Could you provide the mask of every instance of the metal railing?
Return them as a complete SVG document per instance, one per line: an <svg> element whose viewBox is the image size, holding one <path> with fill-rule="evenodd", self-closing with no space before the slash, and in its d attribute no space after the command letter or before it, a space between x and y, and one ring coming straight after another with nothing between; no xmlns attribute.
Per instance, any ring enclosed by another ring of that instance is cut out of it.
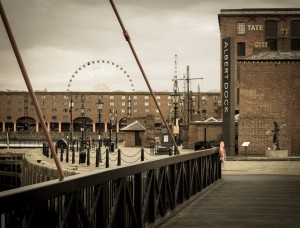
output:
<svg viewBox="0 0 300 228"><path fill-rule="evenodd" d="M149 227L156 226L173 212L187 203L198 193L221 178L221 170L217 148L206 150L135 164L128 166L112 168L67 177L62 181L54 180L6 191L0 193L0 221L1 227L125 227Z"/></svg>
<svg viewBox="0 0 300 228"><path fill-rule="evenodd" d="M120 166L122 162L126 164L133 164L139 161L143 161L152 159L150 157L155 155L150 151L143 148L139 149L133 154L124 153L120 148L111 153L108 147L103 147L101 150L101 156L100 154L100 150L97 158L97 151L100 148L94 147L89 147L84 151L80 151L74 147L70 148L56 147L56 152L61 162L71 163L73 164L77 163L79 164L86 163L87 166L94 166L99 167L100 163L105 162L105 168L111 167L111 163L115 164L118 166ZM43 143L43 155L49 158L53 158L46 143ZM84 158L82 162L80 157L81 153L84 153ZM173 151L170 149L169 157L173 155ZM101 157L101 162L99 158L99 157Z"/></svg>

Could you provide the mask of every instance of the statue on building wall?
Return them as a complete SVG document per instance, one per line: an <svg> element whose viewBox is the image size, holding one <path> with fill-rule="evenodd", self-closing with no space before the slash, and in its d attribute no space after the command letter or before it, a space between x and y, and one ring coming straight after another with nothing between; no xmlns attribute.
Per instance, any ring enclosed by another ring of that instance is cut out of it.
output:
<svg viewBox="0 0 300 228"><path fill-rule="evenodd" d="M280 150L279 143L279 133L280 129L284 128L285 126L286 128L286 124L282 124L280 127L279 124L276 122L278 121L274 121L274 129L272 130L267 131L266 134L271 134L269 133L273 132L273 143L272 150ZM270 147L269 150L271 149Z"/></svg>
<svg viewBox="0 0 300 228"><path fill-rule="evenodd" d="M276 150L280 150L279 143L279 134L280 128L277 122L275 120L274 122L274 130L272 130L273 134L273 149Z"/></svg>

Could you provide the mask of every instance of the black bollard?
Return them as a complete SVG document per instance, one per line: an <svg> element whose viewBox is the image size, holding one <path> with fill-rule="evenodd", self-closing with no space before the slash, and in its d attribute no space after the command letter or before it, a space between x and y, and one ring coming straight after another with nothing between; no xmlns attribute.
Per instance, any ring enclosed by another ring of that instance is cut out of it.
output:
<svg viewBox="0 0 300 228"><path fill-rule="evenodd" d="M144 161L144 148L142 148L141 151L141 161Z"/></svg>
<svg viewBox="0 0 300 228"><path fill-rule="evenodd" d="M90 147L88 147L87 152L87 166L91 165L90 164Z"/></svg>
<svg viewBox="0 0 300 228"><path fill-rule="evenodd" d="M79 164L84 163L85 163L86 159L86 152L85 151L81 151L79 154Z"/></svg>
<svg viewBox="0 0 300 228"><path fill-rule="evenodd" d="M109 150L110 149L106 148L106 168L109 168Z"/></svg>
<svg viewBox="0 0 300 228"><path fill-rule="evenodd" d="M60 157L60 161L63 161L63 153L64 151L62 146L60 149L61 156Z"/></svg>
<svg viewBox="0 0 300 228"><path fill-rule="evenodd" d="M172 148L170 146L169 151L169 156L172 156Z"/></svg>
<svg viewBox="0 0 300 228"><path fill-rule="evenodd" d="M118 159L117 166L121 166L121 151L122 150L118 149Z"/></svg>
<svg viewBox="0 0 300 228"><path fill-rule="evenodd" d="M69 148L67 148L66 155L66 163L70 162L69 161Z"/></svg>
<svg viewBox="0 0 300 228"><path fill-rule="evenodd" d="M99 167L100 153L99 148L96 148L96 167Z"/></svg>
<svg viewBox="0 0 300 228"><path fill-rule="evenodd" d="M42 144L45 145L45 157L46 155L49 159L49 152L48 147L46 143Z"/></svg>
<svg viewBox="0 0 300 228"><path fill-rule="evenodd" d="M72 147L72 164L76 163L75 162L75 149L76 148Z"/></svg>

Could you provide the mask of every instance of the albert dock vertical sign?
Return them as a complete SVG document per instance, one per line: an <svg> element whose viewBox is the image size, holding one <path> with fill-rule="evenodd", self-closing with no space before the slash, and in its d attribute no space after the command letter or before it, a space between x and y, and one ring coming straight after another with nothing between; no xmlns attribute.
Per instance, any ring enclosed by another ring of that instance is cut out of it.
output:
<svg viewBox="0 0 300 228"><path fill-rule="evenodd" d="M234 92L235 84L235 79L234 60L235 52L234 39L230 37L222 39L222 91L223 123L223 127L222 131L223 135L223 140L225 144L226 152L229 155L235 155L235 90Z"/></svg>

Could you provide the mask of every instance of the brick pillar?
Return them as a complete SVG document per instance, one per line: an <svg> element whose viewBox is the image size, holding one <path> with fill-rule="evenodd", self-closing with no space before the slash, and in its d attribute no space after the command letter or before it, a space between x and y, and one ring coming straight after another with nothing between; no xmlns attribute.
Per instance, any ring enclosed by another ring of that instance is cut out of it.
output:
<svg viewBox="0 0 300 228"><path fill-rule="evenodd" d="M17 123L15 121L13 124L13 131L16 132L17 130Z"/></svg>

